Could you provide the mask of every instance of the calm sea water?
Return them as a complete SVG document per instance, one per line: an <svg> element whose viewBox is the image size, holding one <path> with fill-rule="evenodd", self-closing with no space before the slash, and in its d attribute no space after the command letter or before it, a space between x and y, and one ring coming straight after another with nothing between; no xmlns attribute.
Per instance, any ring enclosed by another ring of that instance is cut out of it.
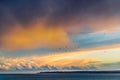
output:
<svg viewBox="0 0 120 80"><path fill-rule="evenodd" d="M83 73L71 73L73 74L66 73L68 74L62 73L51 73L47 74L49 73L45 73L43 74L29 74L19 75L21 74L17 75L19 74L11 75L7 75L9 74L4 75L0 75L0 80L120 80L120 74L119 73L115 74L103 74L105 73L97 74L92 74L88 73L90 74L85 73L87 74Z"/></svg>

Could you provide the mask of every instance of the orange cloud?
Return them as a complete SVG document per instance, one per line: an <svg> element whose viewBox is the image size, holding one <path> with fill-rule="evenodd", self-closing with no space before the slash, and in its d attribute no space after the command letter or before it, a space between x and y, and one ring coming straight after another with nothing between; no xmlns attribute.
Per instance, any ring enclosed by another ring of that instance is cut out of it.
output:
<svg viewBox="0 0 120 80"><path fill-rule="evenodd" d="M70 46L70 42L68 37L65 31L60 27L53 27L55 28L51 27L49 29L48 25L47 27L44 25L40 23L36 23L36 24L29 25L29 27L27 28L23 28L19 25L15 26L15 28L8 31L8 33L4 34L2 37L2 47L6 49L14 50L19 49L30 49L42 47L43 48L54 48L65 47Z"/></svg>
<svg viewBox="0 0 120 80"><path fill-rule="evenodd" d="M81 59L69 58L65 58L63 55L63 58L61 56L57 58L54 57L56 56L32 56L30 57L13 58L10 58L0 57L0 62L3 64L0 64L0 69L7 70L11 70L12 68L14 69L16 68L20 70L25 68L23 67L29 68L27 69L32 69L33 67L37 68L41 68L39 67L46 65L58 67L60 68L65 67L70 67L72 66L83 67L87 66L91 63L95 63L93 64L99 63L99 61L95 59ZM60 59L61 57L62 59Z"/></svg>
<svg viewBox="0 0 120 80"><path fill-rule="evenodd" d="M78 57L82 54L88 54L94 52L92 51L89 52L85 51L78 51L74 52L68 52L64 53L52 54L43 55L29 56L24 57L12 58L0 57L0 69L7 70L14 69L18 68L16 69L23 69L25 67L29 69L30 69L34 68L32 67L39 68L42 66L46 65L53 66L61 68L66 67L76 66L79 67L83 67L83 68L87 66L91 65L91 63L96 65L97 64L101 63L101 61L94 58L80 58Z"/></svg>

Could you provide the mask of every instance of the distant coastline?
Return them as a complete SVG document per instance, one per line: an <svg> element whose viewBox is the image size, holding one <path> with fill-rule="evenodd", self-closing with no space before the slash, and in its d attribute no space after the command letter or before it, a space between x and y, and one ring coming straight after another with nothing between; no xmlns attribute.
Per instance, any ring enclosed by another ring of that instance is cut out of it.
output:
<svg viewBox="0 0 120 80"><path fill-rule="evenodd" d="M36 74L47 73L120 73L120 70L115 70L113 71L56 71L46 72L42 72Z"/></svg>
<svg viewBox="0 0 120 80"><path fill-rule="evenodd" d="M4 75L14 75L12 74L17 75L22 75L27 74L28 76L28 74L30 75L33 74L31 75L36 74L34 75L39 74L60 74L58 73L63 74L73 74L71 73L75 74L73 73L87 74L104 74L102 73L109 74L116 73L120 73L120 70L97 70L93 71L95 70L83 71L79 71L73 70L71 71L67 70L69 71L65 70L66 71L44 71L32 72L34 73L30 72L31 73L27 72L10 72L6 73L8 72L4 72L2 73L1 71L0 75L4 74L2 75L6 74Z"/></svg>

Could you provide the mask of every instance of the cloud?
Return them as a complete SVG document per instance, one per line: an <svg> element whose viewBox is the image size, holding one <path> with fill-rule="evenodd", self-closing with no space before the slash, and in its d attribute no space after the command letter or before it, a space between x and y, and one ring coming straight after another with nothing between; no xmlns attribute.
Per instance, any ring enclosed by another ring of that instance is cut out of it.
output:
<svg viewBox="0 0 120 80"><path fill-rule="evenodd" d="M4 71L14 70L12 71L21 70L25 70L23 69L29 70L40 69L44 68L46 71L46 68L42 66L46 66L48 67L50 66L49 70L50 69L51 71L53 67L59 69L57 70L62 69L72 69L72 66L74 69L76 65L76 68L84 68L82 69L88 68L89 70L89 67L93 67L93 65L96 69L97 67L97 63L98 65L101 61L95 59L89 58L89 59L87 58L75 59L73 55L72 57L73 53L71 55L71 53L69 54L58 54L42 56L34 56L24 57L14 58L0 57L0 70L6 70Z"/></svg>
<svg viewBox="0 0 120 80"><path fill-rule="evenodd" d="M120 25L119 22L120 19L119 14L120 13L119 8L120 7L119 5L120 1L116 0L115 1L109 0L102 0L98 1L94 0L88 1L90 0L75 0L77 1L71 0L70 1L64 0L50 0L52 1L46 0L35 0L37 1L29 0L25 1L17 0L18 1L12 0L14 1L1 1L0 12L1 10L0 18L1 16L0 23L0 34L1 32L5 33L8 28L13 28L12 26L8 26L14 24L16 21L23 25L29 24L33 21L37 19L44 19L46 20L46 24L50 25L66 25L63 27L68 27L72 26L75 27L75 28L71 30L78 30L78 27L79 27L80 29L85 27L86 26L94 30L108 29L113 30L110 28L114 28L113 29ZM78 26L77 29L75 26ZM25 28L27 27L25 26L24 26ZM53 26L55 27L57 26Z"/></svg>
<svg viewBox="0 0 120 80"><path fill-rule="evenodd" d="M20 25L15 25L14 29L10 29L7 33L3 35L1 41L2 39L2 48L5 48L7 50L15 50L28 49L43 48L54 48L69 47L71 44L67 34L61 27L51 28L53 27L46 27L45 24L38 22L33 23L35 24L27 25L29 26L28 28L24 28Z"/></svg>
<svg viewBox="0 0 120 80"><path fill-rule="evenodd" d="M108 34L105 38L104 35L99 35L87 36L86 35L88 32L91 33L102 31L109 32L115 31L119 28L120 22L119 24L120 19L119 14L119 1L115 1L109 0L111 1L105 0L96 1L94 0L91 1L87 0L75 0L77 1L71 0L70 1L64 0L50 0L52 1L46 0L40 0L32 1L34 0L27 1L29 0L25 1L18 0L16 1L1 1L0 10L1 11L0 16L0 48L7 50L17 50L32 50L41 49L45 48L47 52L47 48L63 48L74 47L74 43L78 45L78 46L77 50L79 47L98 46L112 44L110 43L115 44L119 43L119 37L111 40L103 40L108 38L112 34ZM81 36L77 36L77 38L76 39L76 35L81 35L81 32L88 38L84 39L80 39ZM74 40L69 38L73 35ZM97 36L99 37L95 37L93 36ZM93 37L94 37L94 40L93 41Z"/></svg>
<svg viewBox="0 0 120 80"><path fill-rule="evenodd" d="M88 49L75 51L71 52L55 53L41 55L37 55L35 56L34 54L31 56L15 57L17 58L13 57L14 58L6 57L0 57L0 69L4 71L8 71L10 70L14 71L19 70L17 71L24 70L71 70L71 69L75 70L79 69L77 70L92 70L96 69L100 70L105 69L114 69L112 68L116 69L113 67L113 68L111 67L115 65L114 64L109 66L108 64L111 62L117 62L119 59L119 57L116 57L114 56L119 54L114 54L115 52L119 53L119 45L117 46L118 45L113 46L115 45L107 47L106 46L97 48L99 47L93 48L88 50ZM109 58L111 59L108 59L107 55L109 55ZM108 63L107 65L105 64L104 66L104 63ZM105 52L106 50L106 54ZM112 60L113 59L115 60Z"/></svg>
<svg viewBox="0 0 120 80"><path fill-rule="evenodd" d="M22 25L18 24L14 25L14 29L9 29L8 32L4 33L1 38L0 41L2 46L1 47L8 50L23 50L43 48L68 48L76 46L73 44L77 44L78 47L82 47L97 46L101 46L107 44L105 45L118 44L119 42L119 35L118 31L112 32L113 33L108 33L109 29L101 31L95 32L93 31L89 33L83 34L82 33L82 37L80 32L75 35L70 35L66 29L62 26L60 25L56 25L56 27L50 25L46 25L45 22L40 22L40 20L37 21L32 23L28 25L27 26L26 24L27 28L24 28ZM110 30L112 29L114 25L111 28L109 25ZM70 32L73 32L77 30L74 30ZM101 28L104 29L106 28ZM81 31L80 29L79 31ZM83 36L84 34L84 38ZM112 36L114 37L111 37Z"/></svg>

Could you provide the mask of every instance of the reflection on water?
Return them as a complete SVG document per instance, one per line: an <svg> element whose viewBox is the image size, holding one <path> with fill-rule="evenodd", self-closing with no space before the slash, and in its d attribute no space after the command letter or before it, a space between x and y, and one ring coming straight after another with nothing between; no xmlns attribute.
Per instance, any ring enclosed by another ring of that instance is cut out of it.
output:
<svg viewBox="0 0 120 80"><path fill-rule="evenodd" d="M62 73L63 74L59 73L51 73L49 74L31 74L17 75L18 74L12 75L7 75L9 74L4 75L0 75L0 80L120 80L120 74L102 74L104 73L100 74L88 74L76 73L70 74L66 73L68 74Z"/></svg>

